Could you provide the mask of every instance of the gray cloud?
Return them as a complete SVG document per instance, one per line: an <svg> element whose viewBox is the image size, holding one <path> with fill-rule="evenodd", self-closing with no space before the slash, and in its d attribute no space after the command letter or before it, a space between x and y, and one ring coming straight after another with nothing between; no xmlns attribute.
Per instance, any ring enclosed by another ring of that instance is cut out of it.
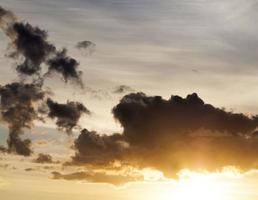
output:
<svg viewBox="0 0 258 200"><path fill-rule="evenodd" d="M57 119L56 124L60 129L66 131L67 133L71 133L74 127L78 126L78 122L81 117L82 114L90 114L90 112L82 103L76 102L69 102L69 101L65 104L61 104L53 101L52 99L48 98L47 101L47 105L49 109L48 116L53 119Z"/></svg>

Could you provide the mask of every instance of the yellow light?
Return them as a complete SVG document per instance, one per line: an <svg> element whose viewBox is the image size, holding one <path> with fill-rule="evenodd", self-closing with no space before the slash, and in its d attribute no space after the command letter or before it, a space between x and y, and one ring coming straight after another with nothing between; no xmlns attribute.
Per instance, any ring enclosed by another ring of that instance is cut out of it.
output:
<svg viewBox="0 0 258 200"><path fill-rule="evenodd" d="M178 200L230 200L229 196L227 196L228 186L221 180L217 174L199 173L187 171L185 171L180 174L180 178L175 188L171 191L169 199Z"/></svg>

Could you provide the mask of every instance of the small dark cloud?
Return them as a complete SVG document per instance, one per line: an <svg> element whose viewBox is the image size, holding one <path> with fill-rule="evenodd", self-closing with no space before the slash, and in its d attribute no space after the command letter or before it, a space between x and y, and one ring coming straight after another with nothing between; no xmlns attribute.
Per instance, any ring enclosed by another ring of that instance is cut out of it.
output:
<svg viewBox="0 0 258 200"><path fill-rule="evenodd" d="M121 94L130 93L134 91L130 86L125 85L121 85L117 87L116 87L114 91L114 93Z"/></svg>
<svg viewBox="0 0 258 200"><path fill-rule="evenodd" d="M55 47L47 41L47 36L48 38L47 32L37 27L33 27L29 24L20 23L16 22L13 26L13 30L16 34L13 42L14 46L15 44L16 50L15 54L17 55L21 54L25 57L24 63L20 64L16 68L18 72L22 74L31 75L40 73L41 67L40 67L42 63L46 61L50 54L55 52Z"/></svg>
<svg viewBox="0 0 258 200"><path fill-rule="evenodd" d="M80 41L82 42L78 42L76 46L76 47L80 49L83 48L88 48L92 46L96 46L97 45L90 41Z"/></svg>
<svg viewBox="0 0 258 200"><path fill-rule="evenodd" d="M45 75L45 76L49 76L55 72L61 74L64 81L66 82L70 81L69 80L79 84L83 87L83 84L81 78L82 72L77 69L79 65L79 62L73 58L67 56L67 51L68 50L64 49L63 50L56 53L56 55L47 61L47 65L49 66L48 71Z"/></svg>
<svg viewBox="0 0 258 200"><path fill-rule="evenodd" d="M34 171L36 169L30 168L26 168L25 171L27 172Z"/></svg>
<svg viewBox="0 0 258 200"><path fill-rule="evenodd" d="M96 44L90 41L80 41L82 42L78 42L76 46L76 48L82 51L82 52L88 54L86 55L90 55L95 51L96 45Z"/></svg>
<svg viewBox="0 0 258 200"><path fill-rule="evenodd" d="M49 109L49 111L48 116L53 119L56 119L56 125L57 125L59 129L66 131L67 133L71 133L73 129L73 128L78 127L78 122L82 114L90 114L90 112L82 103L76 102L69 102L69 100L66 104L62 104L55 102L49 98L47 100L47 105Z"/></svg>
<svg viewBox="0 0 258 200"><path fill-rule="evenodd" d="M48 170L52 170L56 167L52 166L43 166L43 169ZM58 161L54 163L56 163L56 164L60 162Z"/></svg>
<svg viewBox="0 0 258 200"><path fill-rule="evenodd" d="M53 176L53 179L57 179L74 180L83 180L95 183L109 183L115 185L122 185L128 183L128 182L141 181L143 180L143 177L138 175L139 176L120 175L116 175L108 174L100 172L78 172L67 174L62 174L59 172L52 172Z"/></svg>
<svg viewBox="0 0 258 200"><path fill-rule="evenodd" d="M53 163L52 156L48 154L44 154L41 153L37 155L39 156L34 160L34 162L39 163Z"/></svg>
<svg viewBox="0 0 258 200"><path fill-rule="evenodd" d="M197 73L201 72L200 71L196 69L192 69L192 72Z"/></svg>

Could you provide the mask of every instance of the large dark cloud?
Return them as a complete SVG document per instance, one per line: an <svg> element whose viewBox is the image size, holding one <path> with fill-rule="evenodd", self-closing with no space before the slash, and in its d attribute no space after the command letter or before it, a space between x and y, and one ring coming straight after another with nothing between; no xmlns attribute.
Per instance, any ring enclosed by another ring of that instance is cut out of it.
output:
<svg viewBox="0 0 258 200"><path fill-rule="evenodd" d="M225 110L217 108L209 104L205 104L203 100L199 98L197 94L188 95L185 99L179 96L173 96L168 100L164 100L159 96L149 97L142 93L134 93L125 96L113 110L114 116L121 124L124 128L124 134L130 143L135 143L145 141L147 146L164 139L168 139L175 136L179 136L191 133L201 128L207 129L216 132L226 132L231 135L247 135L252 133L256 129L258 122L258 117L248 117L243 114L237 114L225 111Z"/></svg>
<svg viewBox="0 0 258 200"><path fill-rule="evenodd" d="M94 132L90 132L84 130L75 142L76 155L73 159L75 163L82 163L96 166L100 163L104 166L110 165L116 161L138 167L142 168L151 167L162 171L166 176L175 176L178 171L185 168L195 170L203 169L208 170L217 170L230 165L238 167L244 170L248 170L258 167L258 161L257 157L258 149L258 139L254 135L258 122L257 116L249 117L240 113L239 114L226 111L207 104L194 93L184 98L177 96L172 96L169 100L165 100L158 96L147 96L142 93L133 93L122 98L120 102L113 110L114 116L121 124L124 130L122 135L101 136Z"/></svg>
<svg viewBox="0 0 258 200"><path fill-rule="evenodd" d="M55 102L49 98L47 100L47 105L49 109L49 111L48 116L53 119L56 119L56 125L62 130L66 131L67 133L71 133L74 127L78 126L78 122L80 118L83 113L90 114L89 110L81 103L77 102L69 102L69 100L66 104L62 104Z"/></svg>

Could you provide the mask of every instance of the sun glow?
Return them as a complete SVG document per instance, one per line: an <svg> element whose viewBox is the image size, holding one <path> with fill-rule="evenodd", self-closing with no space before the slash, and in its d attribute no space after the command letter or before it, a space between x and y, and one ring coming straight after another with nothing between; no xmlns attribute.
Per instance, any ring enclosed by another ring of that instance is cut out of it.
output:
<svg viewBox="0 0 258 200"><path fill-rule="evenodd" d="M222 200L223 198L223 193L225 193L223 186L217 181L215 181L208 177L204 175L196 174L192 174L192 175L186 178L181 179L179 182L178 187L175 193L176 193L174 199L181 200L188 200L192 199L205 200L207 199L212 200Z"/></svg>
<svg viewBox="0 0 258 200"><path fill-rule="evenodd" d="M231 190L229 184L225 180L225 176L227 177L232 176L236 177L238 174L234 175L234 171L229 171L221 173L201 173L193 172L186 170L179 173L179 179L175 185L175 186L167 196L165 200L171 199L176 200L196 200L194 199L203 200L233 200L229 194Z"/></svg>

